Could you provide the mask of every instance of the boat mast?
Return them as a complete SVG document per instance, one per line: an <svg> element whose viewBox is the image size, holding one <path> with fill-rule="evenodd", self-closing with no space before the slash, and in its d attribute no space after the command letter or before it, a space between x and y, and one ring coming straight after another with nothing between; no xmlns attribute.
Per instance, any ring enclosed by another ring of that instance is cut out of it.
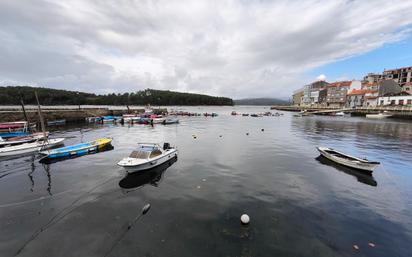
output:
<svg viewBox="0 0 412 257"><path fill-rule="evenodd" d="M45 128L45 126L42 114L40 105L38 97L37 91L35 91L35 95L38 106L38 112L41 124L41 129L42 127L43 136L46 143L47 140Z"/></svg>
<svg viewBox="0 0 412 257"><path fill-rule="evenodd" d="M28 128L27 126L27 128L28 132L32 132L31 131L30 121L27 114L25 110L23 98L21 95L20 101L22 108L23 114L27 123Z"/></svg>

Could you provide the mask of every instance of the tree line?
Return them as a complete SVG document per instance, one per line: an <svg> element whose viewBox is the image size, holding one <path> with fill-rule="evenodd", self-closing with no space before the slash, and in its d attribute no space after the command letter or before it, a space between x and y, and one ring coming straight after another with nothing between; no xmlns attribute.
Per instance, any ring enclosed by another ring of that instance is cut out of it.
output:
<svg viewBox="0 0 412 257"><path fill-rule="evenodd" d="M0 105L19 105L21 98L27 104L37 104L34 93L34 91L37 91L40 103L43 105L149 105L233 105L233 100L225 97L220 97L198 94L176 92L167 90L161 90L147 89L131 93L98 95L90 93L55 89L39 87L17 86L10 86L6 87L0 87Z"/></svg>

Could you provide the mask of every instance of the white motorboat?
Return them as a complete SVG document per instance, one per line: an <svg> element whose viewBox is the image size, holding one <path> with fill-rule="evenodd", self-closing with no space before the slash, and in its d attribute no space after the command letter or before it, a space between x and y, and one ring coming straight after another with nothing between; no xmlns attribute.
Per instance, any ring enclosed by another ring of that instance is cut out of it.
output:
<svg viewBox="0 0 412 257"><path fill-rule="evenodd" d="M172 147L167 143L164 143L163 148L158 144L152 143L139 143L137 149L132 152L129 157L123 159L116 164L126 169L125 170L129 173L150 169L155 167L173 158L177 157L178 152L176 148Z"/></svg>
<svg viewBox="0 0 412 257"><path fill-rule="evenodd" d="M62 144L64 140L64 138L56 138L54 139L48 139L47 141L41 140L29 143L25 143L17 145L12 146L8 146L0 148L0 157L7 156L11 156L23 154L39 152L40 151Z"/></svg>
<svg viewBox="0 0 412 257"><path fill-rule="evenodd" d="M317 149L320 153L323 156L330 160L342 165L360 170L361 170L369 172L373 172L373 169L379 165L380 164L379 162L369 161L365 159L362 159L342 153L331 148L325 147L317 147Z"/></svg>
<svg viewBox="0 0 412 257"><path fill-rule="evenodd" d="M394 116L393 115L385 111L386 112L375 114L368 114L367 113L366 118L378 119L382 119L390 117Z"/></svg>

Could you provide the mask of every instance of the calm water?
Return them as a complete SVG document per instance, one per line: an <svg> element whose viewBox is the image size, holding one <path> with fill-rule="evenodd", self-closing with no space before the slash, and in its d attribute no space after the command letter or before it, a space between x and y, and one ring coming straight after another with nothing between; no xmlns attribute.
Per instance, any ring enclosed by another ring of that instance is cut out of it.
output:
<svg viewBox="0 0 412 257"><path fill-rule="evenodd" d="M184 109L198 112L215 111L222 114L217 118L195 117L182 117L180 125L156 126L98 125L64 128L52 134L56 137L67 137L66 145L106 136L113 137L114 150L44 165L31 156L0 162L0 256L12 256L25 245L18 256L103 256L115 245L109 256L355 256L409 256L412 249L412 123L407 121L377 121L360 118L326 117L294 118L290 112L280 117L265 117L259 118L231 116L232 107L204 108L193 107ZM116 162L129 154L137 142L156 142L167 141L179 147L179 157L177 161L150 172L127 177L122 169L116 166ZM317 145L331 146L355 155L381 161L382 165L369 177L345 168L338 167L318 157ZM151 210L127 230L147 202L151 204ZM261 107L235 107L238 112L258 112L268 110ZM248 213L251 218L250 226L241 226L239 219L242 213ZM356 251L352 245L358 245L360 249Z"/></svg>

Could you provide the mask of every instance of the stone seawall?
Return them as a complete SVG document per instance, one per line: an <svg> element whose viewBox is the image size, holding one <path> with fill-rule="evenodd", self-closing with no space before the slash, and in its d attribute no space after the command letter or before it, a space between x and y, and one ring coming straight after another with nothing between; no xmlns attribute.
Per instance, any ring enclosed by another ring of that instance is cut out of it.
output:
<svg viewBox="0 0 412 257"><path fill-rule="evenodd" d="M102 109L94 108L88 109L69 109L49 110L51 109L42 110L42 112L45 122L54 120L65 119L67 123L74 123L85 122L85 118L88 117L104 116L109 115L120 116L123 114L127 113L127 110L112 110L101 108ZM24 113L20 110L2 110L0 113L0 122L5 122L20 121L24 120ZM40 122L38 112L32 109L30 110L26 110L30 122ZM155 109L154 112L155 113L167 112L167 109ZM132 110L133 113L143 113L144 109Z"/></svg>

